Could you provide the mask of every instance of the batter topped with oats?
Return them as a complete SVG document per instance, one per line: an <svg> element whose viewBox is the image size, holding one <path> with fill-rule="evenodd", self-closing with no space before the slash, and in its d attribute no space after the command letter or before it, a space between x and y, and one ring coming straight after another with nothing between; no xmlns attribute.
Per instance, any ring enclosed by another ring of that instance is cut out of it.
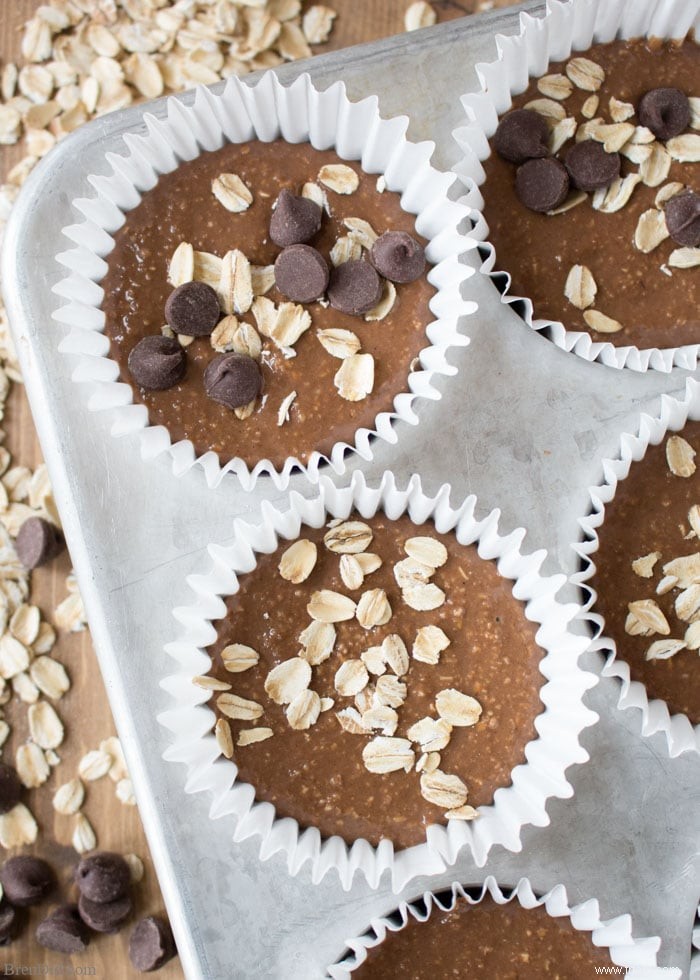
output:
<svg viewBox="0 0 700 980"><path fill-rule="evenodd" d="M489 980L571 980L595 975L595 967L610 969L611 962L607 949L594 946L590 932L576 930L567 917L551 917L543 906L525 910L515 899L501 906L488 895L474 906L461 901L448 913L434 907L428 921L421 923L411 917L404 928L395 933L388 932L385 941L369 950L367 960L351 973L356 980L395 980L398 976L420 980L451 977L483 978Z"/></svg>
<svg viewBox="0 0 700 980"><path fill-rule="evenodd" d="M631 678L644 684L650 697L664 700L672 713L685 713L693 724L700 723L700 508L700 483L695 460L700 447L700 422L691 422L678 434L668 436L660 446L650 446L644 458L632 466L629 476L619 484L614 498L606 507L604 522L598 533L600 542L599 550L592 557L597 569L591 583L597 594L595 610L605 616L604 632L616 641L617 656L629 665Z"/></svg>
<svg viewBox="0 0 700 980"><path fill-rule="evenodd" d="M218 628L211 673L194 681L211 693L221 754L236 761L239 779L254 786L257 799L274 803L279 816L294 817L302 827L316 826L326 838L337 834L349 842L362 837L374 844L386 837L402 848L423 841L428 824L478 818L477 806L490 803L497 787L510 785L512 768L524 761L525 745L536 736L534 721L543 708L539 694L544 679L538 668L543 652L535 642L535 628L493 564L479 558L475 546L461 546L453 535L438 535L432 525L415 526L406 516L394 522L379 514L367 522L354 516L317 530L304 528L301 539L281 545L274 554L259 556L256 569L240 578L240 590L227 601L228 613Z"/></svg>
<svg viewBox="0 0 700 980"><path fill-rule="evenodd" d="M378 413L392 411L395 396L408 389L408 375L418 367L419 352L429 345L424 328L433 320L427 305L434 291L428 282L423 240L416 234L413 217L402 210L399 195L387 190L382 177L364 175L358 164L342 162L333 152L280 142L229 145L181 165L146 194L118 232L103 285L107 335L124 380L132 383L137 397L148 407L150 424L166 426L173 440L191 439L198 454L213 450L225 460L239 456L250 466L267 457L279 468L291 456L306 462L314 450L327 454L338 441L353 443L358 427L373 428Z"/></svg>
<svg viewBox="0 0 700 980"><path fill-rule="evenodd" d="M487 237L496 249L496 268L511 275L510 295L531 298L536 318L562 322L567 329L589 332L595 340L625 346L669 348L700 341L700 47L690 37L681 43L616 41L574 53L568 61L549 65L546 76L532 81L525 92L514 99L512 110L501 118L485 168L484 215L489 228Z"/></svg>

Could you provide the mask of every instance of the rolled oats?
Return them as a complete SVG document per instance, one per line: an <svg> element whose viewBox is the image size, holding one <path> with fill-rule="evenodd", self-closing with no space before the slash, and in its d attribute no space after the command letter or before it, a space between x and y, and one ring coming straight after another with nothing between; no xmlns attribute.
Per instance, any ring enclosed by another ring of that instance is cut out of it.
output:
<svg viewBox="0 0 700 980"><path fill-rule="evenodd" d="M572 81L566 76L562 74L550 74L540 78L537 83L537 87L542 94L548 98L563 101L567 99L572 94L574 87Z"/></svg>
<svg viewBox="0 0 700 980"><path fill-rule="evenodd" d="M299 656L306 660L312 666L316 666L326 661L330 656L334 648L336 640L336 630L332 623L313 620L299 636L304 648L299 652Z"/></svg>
<svg viewBox="0 0 700 980"><path fill-rule="evenodd" d="M668 465L670 470L673 475L684 478L688 478L694 474L696 470L696 464L694 463L695 451L683 437L677 435L673 435L667 440L666 447L666 456Z"/></svg>
<svg viewBox="0 0 700 980"><path fill-rule="evenodd" d="M138 883L143 879L144 873L144 866L142 861L136 854L131 853L124 855L124 859L129 867L131 879L132 883Z"/></svg>
<svg viewBox="0 0 700 980"><path fill-rule="evenodd" d="M265 680L264 689L268 696L277 704L289 704L300 694L307 689L311 681L312 673L310 664L304 659L300 657L295 657L280 663L269 672Z"/></svg>
<svg viewBox="0 0 700 980"><path fill-rule="evenodd" d="M661 552L654 552L641 557L632 562L632 568L635 574L643 578L651 578L656 564L661 557Z"/></svg>
<svg viewBox="0 0 700 980"><path fill-rule="evenodd" d="M694 268L700 265L700 247L683 247L672 252L668 262L670 267L684 269Z"/></svg>
<svg viewBox="0 0 700 980"><path fill-rule="evenodd" d="M425 663L434 665L439 663L441 652L450 645L450 640L441 628L433 625L428 625L418 629L412 650L413 659Z"/></svg>
<svg viewBox="0 0 700 980"><path fill-rule="evenodd" d="M599 333L616 333L623 329L622 323L608 316L597 310L591 309L586 309L583 315L585 321L590 328Z"/></svg>
<svg viewBox="0 0 700 980"><path fill-rule="evenodd" d="M130 806L135 806L136 804L132 781L128 778L125 778L118 781L116 785L116 796L123 805Z"/></svg>
<svg viewBox="0 0 700 980"><path fill-rule="evenodd" d="M606 77L604 69L599 65L590 59L583 57L575 57L568 62L565 69L567 75L576 87L585 91L596 92L600 89Z"/></svg>
<svg viewBox="0 0 700 980"><path fill-rule="evenodd" d="M207 674L208 675L200 675L192 677L192 683L196 686L208 692L223 691L230 691L233 686L229 683Z"/></svg>
<svg viewBox="0 0 700 980"><path fill-rule="evenodd" d="M684 641L672 639L654 641L648 649L645 655L646 661L669 659L681 650L685 649L686 645Z"/></svg>
<svg viewBox="0 0 700 980"><path fill-rule="evenodd" d="M378 703L393 708L399 708L404 704L407 694L407 685L397 677L386 673L385 675L378 677L375 686L375 698Z"/></svg>
<svg viewBox="0 0 700 980"><path fill-rule="evenodd" d="M217 699L217 707L225 716L234 720L252 721L262 716L263 712L262 706L256 702L243 698L231 693L223 693Z"/></svg>
<svg viewBox="0 0 700 980"><path fill-rule="evenodd" d="M361 659L351 659L343 662L336 672L334 679L335 690L343 697L352 697L356 695L366 687L369 681L369 676L368 671L364 663Z"/></svg>
<svg viewBox="0 0 700 980"><path fill-rule="evenodd" d="M8 812L0 815L0 845L9 850L34 843L38 835L38 829L35 819L27 807L20 803Z"/></svg>
<svg viewBox="0 0 700 980"><path fill-rule="evenodd" d="M321 709L320 696L313 690L304 690L295 696L286 709L286 714L290 727L295 730L306 730L315 724L318 719Z"/></svg>
<svg viewBox="0 0 700 980"><path fill-rule="evenodd" d="M28 788L35 788L43 784L49 778L50 768L42 750L38 745L32 742L28 742L18 747L15 759L17 773L22 784Z"/></svg>
<svg viewBox="0 0 700 980"><path fill-rule="evenodd" d="M97 780L108 774L112 764L112 758L110 754L103 750L91 750L79 761L78 770L80 777L88 782Z"/></svg>
<svg viewBox="0 0 700 980"><path fill-rule="evenodd" d="M232 733L230 723L225 719L219 718L216 723L214 731L216 742L224 757L228 759L232 758L234 750Z"/></svg>
<svg viewBox="0 0 700 980"><path fill-rule="evenodd" d="M385 625L391 619L392 613L391 607L385 591L381 589L372 589L364 592L358 602L356 609L356 619L364 629L369 630L377 626Z"/></svg>
<svg viewBox="0 0 700 980"><path fill-rule="evenodd" d="M364 573L356 556L349 554L344 554L340 556L339 569L341 577L344 584L349 590L353 591L362 587L364 580Z"/></svg>
<svg viewBox="0 0 700 980"><path fill-rule="evenodd" d="M324 546L333 553L357 555L365 551L372 541L373 533L369 525L360 521L351 520L335 523L324 536Z"/></svg>
<svg viewBox="0 0 700 980"><path fill-rule="evenodd" d="M343 399L353 402L360 401L371 394L374 386L374 357L368 353L351 354L343 360L334 378L334 382L339 394Z"/></svg>
<svg viewBox="0 0 700 980"><path fill-rule="evenodd" d="M395 634L389 634L383 641L381 647L382 656L384 661L397 677L402 677L408 673L410 663L408 653L405 644L399 635Z"/></svg>
<svg viewBox="0 0 700 980"><path fill-rule="evenodd" d="M318 175L318 179L323 185L336 193L346 195L354 193L357 189L359 185L359 177L354 169L344 164L328 164L321 168Z"/></svg>
<svg viewBox="0 0 700 980"><path fill-rule="evenodd" d="M84 814L78 812L76 820L75 826L71 841L74 848L79 854L87 853L95 849L97 845L97 840L95 832L90 822Z"/></svg>
<svg viewBox="0 0 700 980"><path fill-rule="evenodd" d="M440 607L445 601L445 592L433 583L424 584L420 583L415 585L409 586L402 590L402 597L408 606L418 611L430 611Z"/></svg>
<svg viewBox="0 0 700 980"><path fill-rule="evenodd" d="M359 713L356 708L350 707L337 712L336 717L342 729L350 734L360 734L364 735L368 734L369 729L365 726Z"/></svg>
<svg viewBox="0 0 700 980"><path fill-rule="evenodd" d="M651 147L651 151L647 158L640 163L640 172L644 185L651 187L658 187L668 178L670 171L672 160L671 155L661 143L655 142Z"/></svg>
<svg viewBox="0 0 700 980"><path fill-rule="evenodd" d="M349 597L331 590L320 590L313 593L307 607L307 611L311 618L326 623L333 623L345 621L354 618L356 609L356 603Z"/></svg>
<svg viewBox="0 0 700 980"><path fill-rule="evenodd" d="M306 539L299 539L289 546L283 554L279 564L279 572L282 578L295 584L299 584L305 581L311 574L316 564L317 558L317 549L316 544Z"/></svg>
<svg viewBox="0 0 700 980"><path fill-rule="evenodd" d="M241 747L267 740L274 735L273 729L265 727L246 729L240 731L237 740L236 744Z"/></svg>
<svg viewBox="0 0 700 980"><path fill-rule="evenodd" d="M63 724L52 706L47 701L39 701L28 708L28 717L31 736L35 743L43 749L55 749L63 742L64 734Z"/></svg>
<svg viewBox="0 0 700 980"><path fill-rule="evenodd" d="M482 706L476 699L457 690L451 688L440 691L437 695L435 700L438 716L454 727L469 727L477 723L482 713Z"/></svg>
<svg viewBox="0 0 700 980"><path fill-rule="evenodd" d="M344 359L359 352L361 348L361 343L359 339L353 332L338 328L330 328L323 330L318 330L316 334L319 341L328 353L337 358Z"/></svg>
<svg viewBox="0 0 700 980"><path fill-rule="evenodd" d="M420 584L428 583L434 573L435 569L413 558L407 558L397 562L394 566L393 571L395 579L400 588L405 589Z"/></svg>
<svg viewBox="0 0 700 980"><path fill-rule="evenodd" d="M420 776L421 795L429 802L446 810L454 810L463 806L466 802L468 793L466 785L459 777L447 774L438 769L429 773L424 771Z"/></svg>
<svg viewBox="0 0 700 980"><path fill-rule="evenodd" d="M241 673L255 666L259 661L259 654L250 647L242 644L234 643L226 646L221 652L221 656L223 665L226 670L232 673Z"/></svg>
<svg viewBox="0 0 700 980"><path fill-rule="evenodd" d="M571 268L565 284L565 296L573 306L580 310L584 310L593 305L597 292L597 285L593 276L587 266L576 265Z"/></svg>
<svg viewBox="0 0 700 980"><path fill-rule="evenodd" d="M690 162L695 163L700 162L700 135L690 134L687 133L668 140L666 144L666 149L671 158L677 162L686 163Z"/></svg>
<svg viewBox="0 0 700 980"><path fill-rule="evenodd" d="M419 744L422 753L438 752L448 745L451 737L452 727L446 720L424 717L408 728L407 735L410 740Z"/></svg>
<svg viewBox="0 0 700 980"><path fill-rule="evenodd" d="M415 755L409 740L403 738L384 736L377 736L363 747L362 755L365 766L369 772L381 774L402 770L407 773L412 770L415 760Z"/></svg>
<svg viewBox="0 0 700 980"><path fill-rule="evenodd" d="M641 213L635 232L634 241L636 247L644 254L650 253L669 237L669 232L667 226L664 212L653 208Z"/></svg>
<svg viewBox="0 0 700 980"><path fill-rule="evenodd" d="M432 569L437 569L446 563L448 555L446 547L437 539L427 536L409 538L405 543L404 549L408 557Z"/></svg>
<svg viewBox="0 0 700 980"><path fill-rule="evenodd" d="M217 200L229 211L233 213L240 213L247 210L253 202L253 194L241 178L236 173L221 173L212 183L212 192Z"/></svg>
<svg viewBox="0 0 700 980"><path fill-rule="evenodd" d="M404 18L405 31L411 31L435 25L437 19L437 15L433 7L425 0L416 0L416 2L411 3L407 9Z"/></svg>
<svg viewBox="0 0 700 980"><path fill-rule="evenodd" d="M75 778L57 788L53 798L53 808L59 813L63 815L71 815L77 813L83 805L85 793L83 784L79 779Z"/></svg>

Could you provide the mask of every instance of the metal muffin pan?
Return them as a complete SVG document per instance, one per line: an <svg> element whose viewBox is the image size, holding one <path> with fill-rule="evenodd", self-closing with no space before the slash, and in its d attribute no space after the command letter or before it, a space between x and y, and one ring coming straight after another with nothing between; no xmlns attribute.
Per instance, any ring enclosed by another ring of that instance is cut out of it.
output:
<svg viewBox="0 0 700 980"><path fill-rule="evenodd" d="M64 140L30 176L11 217L4 243L3 286L28 393L87 610L92 634L186 974L190 978L315 980L344 952L346 938L363 932L372 917L388 913L401 901L458 881L475 885L492 873L505 888L526 874L539 892L564 882L572 904L596 896L603 919L631 912L636 935L661 936L660 964L681 967L688 976L692 930L700 892L700 822L697 818L700 756L692 752L670 760L664 735L641 738L639 713L617 710L617 684L605 678L586 698L601 720L582 734L591 762L570 770L575 798L549 803L550 827L525 829L521 854L495 850L482 870L465 853L443 875L415 880L397 896L386 880L374 891L360 879L345 893L333 873L314 886L306 869L292 878L279 856L261 863L255 840L234 845L232 820L210 821L205 798L184 794L184 769L161 760L169 738L155 717L169 702L157 684L170 667L162 647L181 630L170 611L193 598L185 577L208 568L207 545L231 540L236 516L254 520L264 499L283 505L286 495L261 478L252 492L243 492L234 478L209 491L200 471L176 480L165 462L143 463L134 437L114 440L103 417L91 415L56 347L64 332L50 317L58 302L50 289L63 274L53 257L66 246L60 229L76 219L70 201L90 192L86 177L103 169L105 150L120 151L123 133L144 130L141 106L103 117ZM548 549L544 574L575 571L579 519L587 507L589 485L599 482L602 458L616 453L622 432L635 431L641 411L656 415L663 392L682 396L688 372L634 374L583 362L528 329L484 276L468 280L464 294L479 304L479 312L463 322L472 344L450 356L459 374L437 381L443 399L418 406L419 426L398 423L396 446L376 442L371 462L350 456L340 484L359 468L374 485L390 469L402 487L417 470L426 494L450 483L453 503L477 493L477 517L499 506L502 534L521 525L528 529L524 550ZM516 32L519 12L509 8L279 68L283 82L307 70L320 88L342 78L352 99L378 94L383 115L409 114L409 138L435 140L435 165L448 170L458 158L450 133L461 120L460 94L476 87L474 64L495 57L494 34ZM289 488L311 497L314 486L298 474ZM165 115L164 99L147 106L155 115ZM544 4L530 1L524 8L539 12ZM598 672L601 660L591 655L589 665Z"/></svg>

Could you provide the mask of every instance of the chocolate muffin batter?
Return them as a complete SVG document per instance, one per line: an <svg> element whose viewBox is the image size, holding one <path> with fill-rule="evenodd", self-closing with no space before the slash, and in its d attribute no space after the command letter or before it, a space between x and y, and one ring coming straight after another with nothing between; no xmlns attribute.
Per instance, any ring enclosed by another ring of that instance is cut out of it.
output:
<svg viewBox="0 0 700 980"><path fill-rule="evenodd" d="M639 182L626 206L610 214L593 209L590 197L564 213L551 215L530 210L517 198L516 165L493 151L484 164L486 180L482 188L489 240L496 248L496 268L511 274L510 295L531 298L536 318L561 321L568 330L589 331L595 340L626 346L666 348L700 342L700 266L689 268L668 268L669 255L681 245L668 238L647 254L635 247L635 233L641 214L653 208L660 188L674 181L700 192L699 163L672 162L668 177L656 188ZM665 86L679 89L688 96L700 97L700 47L690 38L681 44L615 40L572 55L589 59L605 70L605 80L595 93L574 86L570 95L559 103L568 117L574 117L579 127L588 121L580 111L593 94L600 100L593 117L612 125L610 98L634 105L635 113L626 121L640 127L638 107L645 93ZM578 264L589 268L597 285L594 308L623 326L618 332L596 332L585 322L584 313L566 299L565 288L570 269ZM532 101L545 98L534 78L525 92L514 99L513 108L521 109ZM639 172L639 166L621 156L621 176ZM549 65L547 75L566 74L567 61ZM576 141L569 138L555 155L562 162ZM532 143L536 133L522 134ZM697 135L697 129L685 129L686 134Z"/></svg>
<svg viewBox="0 0 700 980"><path fill-rule="evenodd" d="M650 446L642 461L633 464L628 478L620 483L614 498L606 507L604 523L598 531L600 547L593 557L597 572L590 583L597 593L595 608L605 619L604 632L616 641L618 657L629 665L631 678L644 684L650 697L664 700L672 713L684 713L695 724L700 723L700 666L697 649L681 649L668 659L645 660L650 644L666 639L683 640L689 624L678 617L675 604L681 590L673 587L662 595L656 591L664 576L663 566L677 558L700 552L700 543L689 523L689 509L700 502L700 476L696 473L686 478L671 474L666 457L667 439L658 446ZM629 603L653 599L668 622L669 634L630 635L625 626L629 612ZM679 435L696 451L700 451L700 422L690 422ZM647 577L636 574L632 563L655 552L659 555Z"/></svg>
<svg viewBox="0 0 700 980"><path fill-rule="evenodd" d="M225 460L241 456L249 466L267 457L279 468L289 456L306 461L315 449L327 454L339 440L352 444L358 427L373 428L377 414L392 410L394 396L408 389L408 377L421 350L430 345L424 330L433 318L427 305L434 291L425 277L399 285L393 309L382 321L369 322L315 301L307 305L313 324L295 345L296 355L287 357L271 343L264 342L262 358L263 392L251 417L239 420L230 409L206 397L203 373L216 354L207 337L198 338L186 348L187 366L184 379L166 391L135 389L135 397L148 407L150 424L166 426L173 440L191 439L198 454L213 450ZM314 182L322 166L341 163L335 153L279 141L272 144L252 142L205 153L164 176L127 217L126 223L116 234L104 287L105 331L111 341L111 355L120 365L123 381L134 383L127 369L128 354L143 337L159 333L165 321L164 308L172 287L167 281L169 261L180 242L188 242L197 250L221 255L239 248L254 266L272 265L280 252L269 233L272 206L283 187L298 193L306 182ZM362 218L380 234L390 230L408 232L415 238L414 217L401 209L399 194L377 190L377 177L363 174L357 163L347 164L360 176L358 189L345 195L324 187L330 210L312 244L327 259L336 239L347 234L343 218ZM333 380L342 362L323 349L315 333L328 328L351 330L361 339L362 351L374 355L374 391L360 402L341 399ZM253 201L246 211L231 214L212 194L212 182L223 173L236 173L251 190ZM278 425L278 411L293 390L297 392L286 423ZM267 296L277 304L286 300L274 285ZM252 312L239 320L255 325Z"/></svg>
<svg viewBox="0 0 700 980"><path fill-rule="evenodd" d="M252 725L273 729L272 738L233 749L239 779L255 786L256 799L274 803L279 816L293 816L303 827L316 826L326 838L337 834L349 842L362 837L374 844L387 837L399 848L423 842L428 824L444 822L444 810L422 798L418 772L369 772L363 762L363 749L376 733L356 734L343 731L335 713L354 704L354 698L337 695L333 681L339 666L394 633L401 636L410 654L419 626L440 626L451 642L435 665L410 659L405 703L398 710L397 737L404 737L413 723L436 712L436 693L452 687L479 700L482 712L477 725L453 728L449 744L441 752L440 770L460 777L467 784L469 805L490 804L497 788L510 785L512 768L524 762L525 745L536 736L534 720L542 709L539 692L544 680L538 668L543 654L535 640L536 627L524 617L523 605L512 596L511 583L500 577L494 564L479 558L475 546L461 546L453 535L438 535L431 524L417 527L405 516L394 522L379 514L368 522L375 536L367 550L383 559L381 567L367 575L361 588L349 590L339 575L339 555L327 550L322 540L327 530L303 527L301 537L317 543L318 561L307 580L296 585L281 578L277 568L288 541L273 554L259 556L256 569L240 578L240 591L227 600L228 615L217 625L218 639L212 651L214 676L232 685L232 693L263 705L264 714L253 722L231 721L234 737ZM366 589L385 589L393 614L388 623L365 630L356 619L336 623L337 639L331 657L313 669L311 689L336 701L307 731L291 730L283 708L265 694L264 684L270 668L298 654L301 634L311 621L306 607L312 592L328 588L358 600ZM420 535L434 536L446 546L448 558L431 579L447 595L444 604L431 611L416 611L405 603L393 573L395 562L406 558L405 540ZM245 644L259 653L259 664L238 674L224 669L220 652L231 643Z"/></svg>
<svg viewBox="0 0 700 980"><path fill-rule="evenodd" d="M358 980L394 980L399 977L414 980L436 980L449 977L481 977L490 980L577 980L594 975L595 967L610 967L612 963L607 948L594 947L590 933L576 930L567 917L552 918L543 906L525 910L515 899L504 905L498 905L489 895L473 907L460 901L450 913L434 909L429 919L422 924L411 918L406 927L395 933L388 933L384 942L368 951L367 959L352 974Z"/></svg>

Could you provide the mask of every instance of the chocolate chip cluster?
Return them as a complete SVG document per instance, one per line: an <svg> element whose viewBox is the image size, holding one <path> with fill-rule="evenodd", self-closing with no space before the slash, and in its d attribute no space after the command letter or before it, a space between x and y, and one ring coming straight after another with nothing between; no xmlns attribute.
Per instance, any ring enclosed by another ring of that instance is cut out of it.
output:
<svg viewBox="0 0 700 980"><path fill-rule="evenodd" d="M132 884L129 866L121 855L109 852L97 852L83 858L75 869L74 877L79 893L78 903L58 904L36 927L36 941L47 950L69 955L86 952L92 933L117 933L133 912ZM57 890L57 880L53 868L43 859L28 855L21 855L7 859L0 870L0 882L3 892L0 902L0 945L9 945L22 930L25 909L42 904ZM132 932L129 945L129 956L134 967L141 972L149 972L162 966L177 953L169 923L156 916L149 916L139 921Z"/></svg>
<svg viewBox="0 0 700 980"><path fill-rule="evenodd" d="M546 116L537 110L537 102L532 106L514 110L501 119L493 140L494 147L502 158L519 166L515 176L517 197L528 209L542 213L552 213L564 205L571 191L592 193L609 186L622 175L622 153L612 148L615 144L614 126L603 126L584 134L587 138L579 139L565 149L561 159L556 156L553 138ZM636 108L639 123L659 141L670 141L682 134L691 124L691 106L687 95L678 89L668 87L654 89L644 94ZM685 189L666 202L665 213L669 235L680 245L694 247L700 246L700 195L691 189ZM619 127L624 140L627 135L624 128L635 129L626 122ZM566 134L570 138L576 134L575 123L572 132ZM597 67L583 59L575 59L580 62ZM595 73L587 72L588 81ZM595 86L584 83L589 90ZM619 149L626 155L624 145ZM576 80L576 72L569 74ZM541 100L546 108L548 100ZM630 115L635 107L629 106Z"/></svg>
<svg viewBox="0 0 700 980"><path fill-rule="evenodd" d="M391 283L410 283L425 272L426 262L423 246L404 231L388 231L374 240L366 258L350 257L331 268L325 257L311 243L323 226L324 208L316 201L283 187L273 207L269 227L270 239L281 249L272 268L276 289L290 304L326 303L343 314L361 317L373 310L382 299L386 279ZM212 337L223 319L221 294L208 282L193 280L179 283L168 298L164 310L170 336L160 335L144 337L131 351L128 360L129 373L140 388L151 391L169 389L183 380L187 369L186 344L199 337ZM245 416L262 392L263 378L258 359L249 353L227 351L212 359L204 373L204 389L209 398ZM299 312L310 322L308 315L299 307ZM250 301L241 310L249 310Z"/></svg>

